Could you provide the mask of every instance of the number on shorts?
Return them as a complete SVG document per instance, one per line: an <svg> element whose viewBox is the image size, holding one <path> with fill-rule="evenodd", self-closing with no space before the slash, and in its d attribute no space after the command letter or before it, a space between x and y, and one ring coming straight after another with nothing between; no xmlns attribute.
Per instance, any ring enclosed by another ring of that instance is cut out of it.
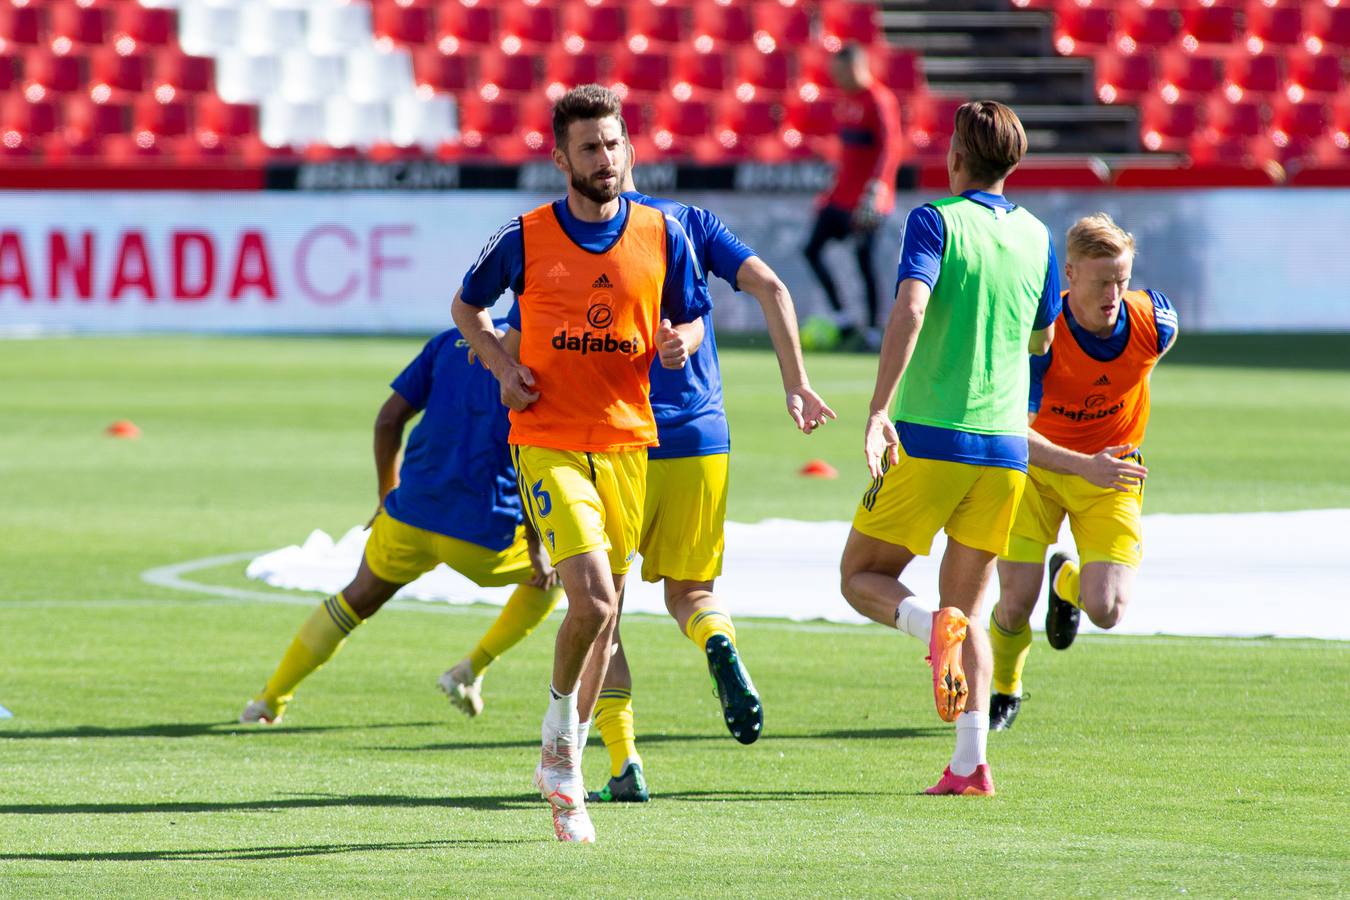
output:
<svg viewBox="0 0 1350 900"><path fill-rule="evenodd" d="M551 511L551 498L548 492L542 489L542 478L534 483L532 487L532 493L538 508L538 515L541 517L547 517Z"/></svg>

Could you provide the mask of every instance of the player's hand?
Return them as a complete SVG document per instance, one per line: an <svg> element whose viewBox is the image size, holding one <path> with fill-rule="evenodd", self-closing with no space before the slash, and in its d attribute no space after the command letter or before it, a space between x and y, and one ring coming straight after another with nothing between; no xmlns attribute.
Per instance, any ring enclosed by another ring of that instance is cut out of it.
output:
<svg viewBox="0 0 1350 900"><path fill-rule="evenodd" d="M835 413L816 392L807 385L802 385L788 392L786 396L787 410L795 425L804 433L809 435L816 429L823 426L827 420L837 418Z"/></svg>
<svg viewBox="0 0 1350 900"><path fill-rule="evenodd" d="M868 182L852 215L852 224L855 230L865 232L874 231L880 226L884 218L879 208L882 186L880 181L874 179Z"/></svg>
<svg viewBox="0 0 1350 900"><path fill-rule="evenodd" d="M662 319L656 337L661 364L665 369L682 369L689 359L689 346L682 335L673 327L668 319Z"/></svg>
<svg viewBox="0 0 1350 900"><path fill-rule="evenodd" d="M1076 473L1097 487L1126 492L1134 490L1145 478L1148 471L1146 467L1134 460L1119 458L1130 453L1135 449L1133 445L1117 445L1105 449L1096 455L1086 456Z"/></svg>
<svg viewBox="0 0 1350 900"><path fill-rule="evenodd" d="M886 411L877 411L869 416L865 429L864 449L869 471L873 478L879 478L883 473L883 460L888 460L890 465L899 464L899 439L898 434Z"/></svg>
<svg viewBox="0 0 1350 900"><path fill-rule="evenodd" d="M513 411L522 411L539 398L539 392L531 390L535 383L534 375L526 366L512 362L499 376L501 402Z"/></svg>
<svg viewBox="0 0 1350 900"><path fill-rule="evenodd" d="M546 553L538 542L534 541L528 545L528 555L534 574L527 582L530 586L546 590L553 587L559 583L559 576L556 569L552 566Z"/></svg>

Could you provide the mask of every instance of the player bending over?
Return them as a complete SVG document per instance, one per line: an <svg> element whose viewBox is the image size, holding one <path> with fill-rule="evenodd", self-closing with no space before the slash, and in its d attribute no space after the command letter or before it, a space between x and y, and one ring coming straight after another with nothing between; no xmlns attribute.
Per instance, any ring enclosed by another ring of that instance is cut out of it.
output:
<svg viewBox="0 0 1350 900"><path fill-rule="evenodd" d="M723 403L721 376L711 311L704 315L704 341L682 370L653 369L651 398L661 443L648 451L647 490L640 543L644 581L663 581L667 608L681 630L705 657L721 705L723 720L734 738L744 744L754 743L762 731L762 702L740 658L732 618L712 591L722 567L728 476L729 431ZM778 360L790 418L807 435L836 415L810 386L801 353L791 295L774 271L708 210L641 194L633 184L631 155L622 196L676 218L690 238L704 279L709 272L755 297L763 311ZM590 798L599 801L645 802L649 797L635 740L631 675L616 628L616 648L595 710L595 720L611 759L611 780Z"/></svg>
<svg viewBox="0 0 1350 900"><path fill-rule="evenodd" d="M649 399L651 366L658 353L665 367L682 367L702 339L702 316L711 308L686 234L676 220L620 196L628 149L618 96L599 85L583 85L562 96L553 109L554 163L569 178L566 198L542 206L507 224L493 237L468 273L452 307L455 322L500 384L502 400L511 408L510 436L526 510L556 566L569 601L556 641L552 680L535 783L552 808L555 834L562 841L592 842L596 836L587 809L580 761L596 699L607 668L624 577L636 555L646 486L647 449L657 442L657 428ZM486 308L509 287L517 294L518 358L498 339Z"/></svg>
<svg viewBox="0 0 1350 900"><path fill-rule="evenodd" d="M1177 338L1177 316L1169 300L1158 291L1129 289L1136 241L1104 212L1078 220L1067 232L1066 298L1049 353L1031 360L1030 463L1027 486L1016 514L1008 549L998 563L1000 597L989 619L994 661L990 727L998 731L1011 726L1021 707L1022 671L1032 640L1028 622L1039 593L1047 547L1056 541L1067 515L1082 566L1060 552L1050 559L1046 637L1053 648L1067 649L1077 634L1081 609L1098 628L1114 628L1127 607L1142 554L1142 509L1145 468L1139 453L1149 417L1151 371Z"/></svg>
<svg viewBox="0 0 1350 900"><path fill-rule="evenodd" d="M952 197L915 209L908 217L900 265L897 298L885 334L865 437L865 456L874 479L857 510L841 563L842 593L855 609L877 622L900 629L928 644L939 717L956 723L956 747L947 770L928 793L992 795L995 787L985 758L991 661L988 640L980 626L980 603L997 555L1006 551L1013 516L1024 485L1028 451L1025 405L1030 385L1026 352L1044 353L1060 306L1057 271L1048 230L1037 218L1003 197L1004 182L1026 151L1026 136L1015 112L1000 103L974 101L959 107L947 160ZM940 609L934 614L897 580L914 556L928 554L937 530L944 529L948 538L939 578ZM894 423L887 411L895 396Z"/></svg>
<svg viewBox="0 0 1350 900"><path fill-rule="evenodd" d="M494 378L467 360L466 341L453 329L435 336L392 384L393 391L376 418L374 446L379 502L363 557L353 582L321 604L300 628L262 692L245 707L240 722L280 722L298 684L339 650L347 636L402 588L442 562L481 586L518 585L498 618L466 659L467 677L456 682L447 671L438 682L456 705L475 715L481 709L480 680L488 665L545 619L562 595L555 576L533 532L524 526L515 470L506 440L509 422ZM421 410L423 417L413 430L401 468L397 461L407 423Z"/></svg>

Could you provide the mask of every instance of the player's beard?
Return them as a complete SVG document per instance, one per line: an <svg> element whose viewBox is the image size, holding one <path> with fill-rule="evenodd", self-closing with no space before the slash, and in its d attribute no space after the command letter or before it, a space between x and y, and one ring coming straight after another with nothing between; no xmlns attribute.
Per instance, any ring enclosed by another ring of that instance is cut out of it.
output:
<svg viewBox="0 0 1350 900"><path fill-rule="evenodd" d="M605 173L599 172L585 178L579 177L573 169L570 178L571 186L580 194L595 203L602 204L615 200L621 192L622 181L617 170L611 170L615 178L612 189L596 183L595 179Z"/></svg>

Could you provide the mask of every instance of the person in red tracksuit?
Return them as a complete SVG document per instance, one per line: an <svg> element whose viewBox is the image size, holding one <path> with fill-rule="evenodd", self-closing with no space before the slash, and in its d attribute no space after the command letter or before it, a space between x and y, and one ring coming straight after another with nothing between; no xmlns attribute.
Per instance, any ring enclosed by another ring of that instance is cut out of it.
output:
<svg viewBox="0 0 1350 900"><path fill-rule="evenodd" d="M836 285L821 256L827 243L852 238L865 290L866 321L861 324L869 343L879 340L880 293L874 271L873 254L878 227L894 209L896 175L900 160L900 109L893 93L873 77L866 51L858 44L847 44L831 60L831 76L843 93L835 111L842 147L834 185L821 198L817 220L803 253L822 286L846 337L857 331L857 322L846 314Z"/></svg>

